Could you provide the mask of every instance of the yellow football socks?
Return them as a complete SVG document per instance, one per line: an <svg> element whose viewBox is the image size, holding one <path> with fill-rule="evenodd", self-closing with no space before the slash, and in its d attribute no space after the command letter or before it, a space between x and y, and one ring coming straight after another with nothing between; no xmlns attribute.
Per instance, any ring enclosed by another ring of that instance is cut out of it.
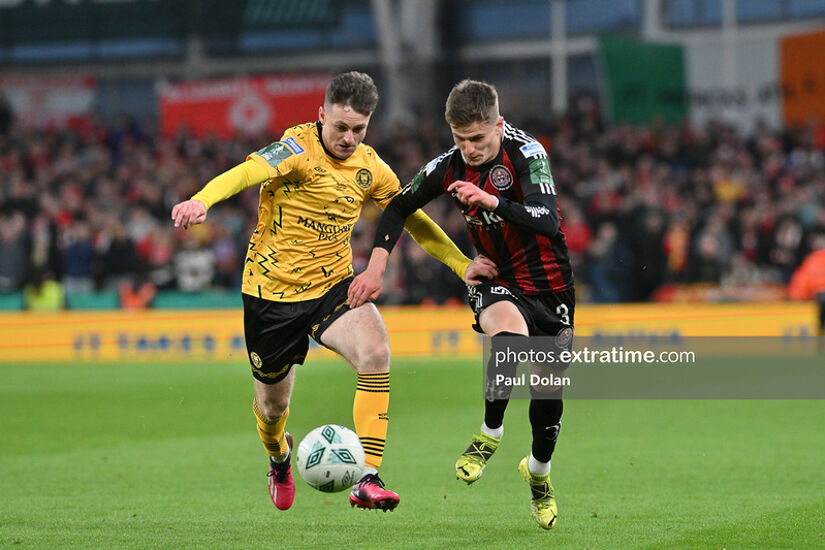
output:
<svg viewBox="0 0 825 550"><path fill-rule="evenodd" d="M253 401L253 411L257 420L257 429L266 452L273 457L281 457L288 451L288 447L285 435L285 426L289 413L288 407L282 416L274 420L269 419L264 415L256 398Z"/></svg>
<svg viewBox="0 0 825 550"><path fill-rule="evenodd" d="M382 372L378 373L358 373L358 381L353 406L353 417L355 430L360 439L365 452L365 466L377 468L381 465L388 424L389 384L389 372Z"/></svg>

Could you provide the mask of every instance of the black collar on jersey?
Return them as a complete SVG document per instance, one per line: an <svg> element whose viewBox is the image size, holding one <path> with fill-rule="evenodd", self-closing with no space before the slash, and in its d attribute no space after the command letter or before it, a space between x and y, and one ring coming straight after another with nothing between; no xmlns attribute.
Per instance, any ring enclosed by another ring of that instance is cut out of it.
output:
<svg viewBox="0 0 825 550"><path fill-rule="evenodd" d="M320 120L316 121L316 126L319 138L319 141L325 153L329 156L337 160L341 161L345 161L345 159L338 157L328 150L323 140L322 134L322 130L323 126Z"/></svg>

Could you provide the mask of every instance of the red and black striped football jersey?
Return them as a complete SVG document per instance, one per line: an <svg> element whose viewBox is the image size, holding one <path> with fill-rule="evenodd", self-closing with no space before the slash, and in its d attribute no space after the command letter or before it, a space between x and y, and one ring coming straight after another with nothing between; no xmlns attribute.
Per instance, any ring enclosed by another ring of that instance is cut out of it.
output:
<svg viewBox="0 0 825 550"><path fill-rule="evenodd" d="M500 273L495 283L532 295L562 292L573 288L573 276L564 234L559 225L560 214L548 157L544 147L530 135L506 123L503 129L502 144L497 156L489 162L477 167L467 165L458 147L454 147L425 165L389 206L379 225L375 245L391 250L397 238L396 232L386 225L395 213L405 216L444 193L453 182L462 180L471 182L500 200L498 207L491 211L475 206L467 206L453 196L454 203L464 218L470 238L477 251L496 263Z"/></svg>

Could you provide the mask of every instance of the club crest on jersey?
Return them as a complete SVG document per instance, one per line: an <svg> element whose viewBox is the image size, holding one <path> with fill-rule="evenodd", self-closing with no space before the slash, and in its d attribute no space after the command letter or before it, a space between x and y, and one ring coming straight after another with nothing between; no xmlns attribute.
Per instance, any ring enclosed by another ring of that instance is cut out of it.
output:
<svg viewBox="0 0 825 550"><path fill-rule="evenodd" d="M491 170L489 176L490 181L497 190L505 190L511 187L513 179L507 168L501 165L496 165Z"/></svg>
<svg viewBox="0 0 825 550"><path fill-rule="evenodd" d="M373 178L372 173L367 169L362 168L356 173L355 180L359 187L365 190L370 188L372 184Z"/></svg>
<svg viewBox="0 0 825 550"><path fill-rule="evenodd" d="M569 345L573 338L573 329L570 327L565 327L558 332L555 338L555 341L558 348L565 348Z"/></svg>
<svg viewBox="0 0 825 550"><path fill-rule="evenodd" d="M260 369L262 366L262 360L260 356L255 352L250 353L250 359L255 368Z"/></svg>

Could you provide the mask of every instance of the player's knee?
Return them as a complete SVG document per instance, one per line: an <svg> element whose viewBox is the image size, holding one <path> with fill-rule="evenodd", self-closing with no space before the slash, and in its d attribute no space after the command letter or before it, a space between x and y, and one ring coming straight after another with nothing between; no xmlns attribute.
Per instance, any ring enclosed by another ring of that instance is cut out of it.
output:
<svg viewBox="0 0 825 550"><path fill-rule="evenodd" d="M259 405L264 416L270 421L275 421L284 415L289 405L289 399L285 397L270 397L263 400L259 400Z"/></svg>
<svg viewBox="0 0 825 550"><path fill-rule="evenodd" d="M359 372L384 372L389 370L390 360L390 352L389 345L385 343L380 345L372 346L364 350L359 355L358 362L355 366Z"/></svg>
<svg viewBox="0 0 825 550"><path fill-rule="evenodd" d="M562 399L564 387L570 385L570 379L567 375L567 367L558 368L554 368L543 365L533 365L530 378L530 391L532 399Z"/></svg>

